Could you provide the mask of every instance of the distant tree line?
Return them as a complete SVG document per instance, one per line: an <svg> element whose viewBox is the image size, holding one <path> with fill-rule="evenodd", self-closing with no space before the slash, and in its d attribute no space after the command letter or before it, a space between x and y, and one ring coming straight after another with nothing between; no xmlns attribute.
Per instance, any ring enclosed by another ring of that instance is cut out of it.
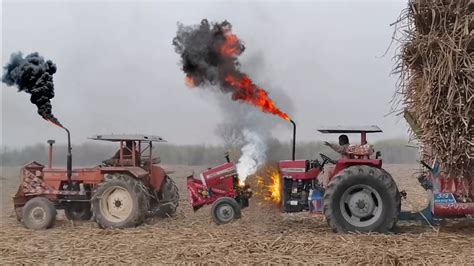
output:
<svg viewBox="0 0 474 266"><path fill-rule="evenodd" d="M155 156L160 158L162 163L169 164L198 165L215 165L225 161L224 152L229 152L232 160L237 161L241 154L240 151L241 145L190 145L156 144L153 151ZM20 148L14 148L2 147L0 154L1 165L10 166L19 166L33 161L37 161L43 164L47 164L48 156L48 148L47 144L38 144ZM101 164L101 161L110 158L117 150L118 145L95 143L86 143L73 146L73 166L93 166ZM374 147L376 151L381 151L384 162L397 164L402 163L415 163L418 158L418 150L411 147L405 146L407 141L403 139L391 139L373 143ZM320 159L319 153L324 153L333 158L338 158L337 154L332 151L321 142L298 142L296 149L296 158L305 158ZM291 159L291 144L288 142L282 142L276 139L272 139L267 142L268 151L266 152L268 161L276 161L284 159ZM66 161L66 145L59 144L54 146L53 161L53 165L65 165Z"/></svg>

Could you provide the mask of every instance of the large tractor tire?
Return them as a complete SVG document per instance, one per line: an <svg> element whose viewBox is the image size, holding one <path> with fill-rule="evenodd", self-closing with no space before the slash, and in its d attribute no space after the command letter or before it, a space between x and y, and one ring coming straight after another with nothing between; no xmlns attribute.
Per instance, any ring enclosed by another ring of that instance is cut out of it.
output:
<svg viewBox="0 0 474 266"><path fill-rule="evenodd" d="M166 176L165 180L162 186L161 191L157 192L155 198L151 198L152 204L152 209L156 209L154 215L165 218L173 216L176 212L177 208L179 204L179 198L180 200L178 188L174 181L168 176Z"/></svg>
<svg viewBox="0 0 474 266"><path fill-rule="evenodd" d="M56 219L57 212L55 206L51 201L46 198L42 197L35 197L28 201L22 209L22 221L26 228L38 230L45 229L49 228L53 226Z"/></svg>
<svg viewBox="0 0 474 266"><path fill-rule="evenodd" d="M226 224L232 221L241 217L241 209L240 205L234 198L228 197L222 197L215 201L212 206L211 213L212 217L214 221L217 225Z"/></svg>
<svg viewBox="0 0 474 266"><path fill-rule="evenodd" d="M148 209L149 197L144 185L142 182L128 175L122 174L112 174L107 177L105 181L98 185L94 190L92 194L92 212L98 225L103 228L125 228L138 226L144 222Z"/></svg>
<svg viewBox="0 0 474 266"><path fill-rule="evenodd" d="M77 221L86 221L90 220L92 216L91 205L89 202L73 202L65 205L64 212L65 210L65 215L68 220Z"/></svg>
<svg viewBox="0 0 474 266"><path fill-rule="evenodd" d="M328 185L324 198L324 214L330 227L336 232L378 232L385 233L393 229L398 219L400 208L400 195L396 184L390 175L386 171L368 166L363 165L359 166L351 166L340 172Z"/></svg>
<svg viewBox="0 0 474 266"><path fill-rule="evenodd" d="M398 220L398 219L400 215L402 202L401 201L402 197L397 185L396 186L396 192L398 196L399 200L398 199L397 215L395 219L393 220L393 224L390 230L393 231L395 230ZM384 169L382 168L379 169L384 173L382 174L384 174L391 177L392 178L391 174Z"/></svg>

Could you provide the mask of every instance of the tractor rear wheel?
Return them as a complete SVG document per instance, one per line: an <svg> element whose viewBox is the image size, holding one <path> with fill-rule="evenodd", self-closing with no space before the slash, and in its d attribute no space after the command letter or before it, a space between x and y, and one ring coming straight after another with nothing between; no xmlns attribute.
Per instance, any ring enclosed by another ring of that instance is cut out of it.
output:
<svg viewBox="0 0 474 266"><path fill-rule="evenodd" d="M398 186L396 186L396 192L397 194L399 199L398 200L397 214L395 219L393 219L393 223L390 229L391 231L395 230L397 222L398 222L398 217L400 216L401 208L401 196L400 192L398 188ZM384 169L382 168L379 169L384 173L382 174L384 174L388 176L392 177L391 174Z"/></svg>
<svg viewBox="0 0 474 266"><path fill-rule="evenodd" d="M161 191L157 192L155 198L151 198L152 204L152 209L157 209L156 213L153 214L160 217L168 217L173 216L176 212L177 208L179 204L179 198L180 200L178 188L174 181L167 175L164 182L162 186Z"/></svg>
<svg viewBox="0 0 474 266"><path fill-rule="evenodd" d="M211 213L214 221L217 225L225 224L230 222L241 217L241 209L240 205L234 198L228 197L222 197L215 201L212 207Z"/></svg>
<svg viewBox="0 0 474 266"><path fill-rule="evenodd" d="M22 210L22 219L23 223L27 228L36 230L45 229L49 228L53 226L55 221L57 212L55 206L51 201L46 198L42 197L35 197L28 201L25 205Z"/></svg>
<svg viewBox="0 0 474 266"><path fill-rule="evenodd" d="M92 211L96 221L101 228L122 228L133 227L142 224L145 218L148 208L148 194L143 183L128 175L122 174L112 174L107 177L104 182L98 185L92 194Z"/></svg>
<svg viewBox="0 0 474 266"><path fill-rule="evenodd" d="M73 202L65 205L64 212L65 210L65 215L68 220L77 221L87 221L91 219L92 215L91 206L89 202Z"/></svg>
<svg viewBox="0 0 474 266"><path fill-rule="evenodd" d="M324 198L324 213L328 223L334 232L378 232L385 233L391 230L394 226L398 218L399 213L400 197L397 186L391 176L386 171L376 168L363 165L358 166L351 166L342 171L328 184Z"/></svg>

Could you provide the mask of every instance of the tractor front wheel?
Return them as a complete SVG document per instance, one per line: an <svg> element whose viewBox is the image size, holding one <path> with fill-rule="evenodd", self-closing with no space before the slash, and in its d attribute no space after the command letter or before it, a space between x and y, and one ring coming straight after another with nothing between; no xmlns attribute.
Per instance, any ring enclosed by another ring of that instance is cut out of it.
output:
<svg viewBox="0 0 474 266"><path fill-rule="evenodd" d="M148 193L144 189L144 184L138 180L130 176L122 174L112 174L107 177L106 180L97 186L92 195L92 211L96 221L101 228L122 228L133 227L142 224L145 219L146 213L148 209Z"/></svg>
<svg viewBox="0 0 474 266"><path fill-rule="evenodd" d="M240 205L234 198L228 197L222 197L214 202L211 212L214 222L218 225L225 224L230 222L241 217L241 209Z"/></svg>
<svg viewBox="0 0 474 266"><path fill-rule="evenodd" d="M67 204L64 209L66 218L69 220L76 221L87 221L91 219L92 215L91 206L89 202L73 202Z"/></svg>
<svg viewBox="0 0 474 266"><path fill-rule="evenodd" d="M397 221L399 213L400 198L396 184L392 178L386 171L368 166L362 165L360 166L351 166L341 172L328 184L324 198L324 212L326 219L333 231L338 232L378 232L385 233L391 230Z"/></svg>
<svg viewBox="0 0 474 266"><path fill-rule="evenodd" d="M53 226L55 221L57 212L55 206L51 201L46 198L42 197L35 197L28 201L22 209L22 219L23 223L27 228L36 230L45 229L49 228Z"/></svg>

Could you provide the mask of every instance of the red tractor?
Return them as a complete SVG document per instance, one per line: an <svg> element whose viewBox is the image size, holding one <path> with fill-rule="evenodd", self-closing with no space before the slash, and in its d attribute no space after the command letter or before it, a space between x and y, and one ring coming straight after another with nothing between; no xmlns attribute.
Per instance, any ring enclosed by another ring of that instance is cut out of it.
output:
<svg viewBox="0 0 474 266"><path fill-rule="evenodd" d="M228 223L241 217L241 209L249 206L249 199L252 195L252 191L248 185L240 184L234 163L230 162L229 155L226 153L226 163L213 168L210 168L196 176L188 176L187 181L188 197L193 210L196 211L205 205L212 205L211 214L215 223L219 225Z"/></svg>
<svg viewBox="0 0 474 266"><path fill-rule="evenodd" d="M132 227L142 224L147 216L166 216L174 214L179 202L178 190L174 182L158 164L158 160L152 154L153 142L165 142L161 137L146 135L97 135L90 139L119 143L119 149L115 156L110 159L103 161L103 165L90 168L80 168L72 169L72 159L69 132L68 133L68 157L66 169L52 167L53 141L49 141L49 160L48 167L36 162L25 165L21 170L21 181L18 191L13 199L14 207L17 217L27 228L36 229L45 229L54 225L57 209L64 209L66 217L71 220L88 220L93 217L101 228L121 228Z"/></svg>
<svg viewBox="0 0 474 266"><path fill-rule="evenodd" d="M292 160L280 161L279 166L282 188L282 207L285 212L297 212L310 209L322 212L333 231L338 232L388 232L394 229L399 218L405 220L424 220L428 222L435 222L441 218L463 217L474 214L474 204L470 198L461 195L474 195L474 185L455 181L455 177L439 177L439 168L431 169L430 174L421 176L419 180L423 187L429 191L428 196L431 203L425 210L419 213L401 212L401 197L406 197L406 193L400 192L395 182L390 174L382 168L382 160L380 152L375 153L371 146L367 144L366 134L371 133L383 132L376 126L354 127L356 128L339 127L318 129L322 133L335 133L340 134L359 133L361 137L359 145L351 145L345 149L343 158L336 160L320 153L322 161L316 160L295 160L295 148L296 124L292 121L294 127L293 134L293 155ZM326 164L333 164L335 168L324 178L320 177ZM432 184L439 184L434 189Z"/></svg>

